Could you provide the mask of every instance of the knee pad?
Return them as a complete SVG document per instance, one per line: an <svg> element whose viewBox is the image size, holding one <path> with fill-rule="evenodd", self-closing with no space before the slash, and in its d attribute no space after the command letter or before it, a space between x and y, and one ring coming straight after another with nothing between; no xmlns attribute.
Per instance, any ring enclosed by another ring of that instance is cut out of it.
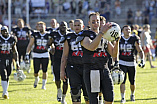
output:
<svg viewBox="0 0 157 104"><path fill-rule="evenodd" d="M71 94L72 102L81 102L81 89L79 89L73 88L75 89L71 89Z"/></svg>
<svg viewBox="0 0 157 104"><path fill-rule="evenodd" d="M90 101L89 100L88 96L84 96L84 100L86 101Z"/></svg>

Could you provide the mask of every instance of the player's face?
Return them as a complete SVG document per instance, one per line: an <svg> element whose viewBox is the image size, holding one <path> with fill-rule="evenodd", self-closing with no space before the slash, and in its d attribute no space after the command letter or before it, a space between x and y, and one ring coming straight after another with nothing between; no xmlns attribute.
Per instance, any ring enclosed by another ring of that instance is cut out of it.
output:
<svg viewBox="0 0 157 104"><path fill-rule="evenodd" d="M91 28L91 30L97 30L100 26L100 17L96 15L93 15L90 17L89 24Z"/></svg>
<svg viewBox="0 0 157 104"><path fill-rule="evenodd" d="M83 30L83 26L84 27L82 23L80 22L74 22L74 30L77 34L78 33L82 30Z"/></svg>
<svg viewBox="0 0 157 104"><path fill-rule="evenodd" d="M73 23L69 23L69 26L72 30L74 26L74 24Z"/></svg>
<svg viewBox="0 0 157 104"><path fill-rule="evenodd" d="M21 28L24 27L24 23L22 21L18 21L17 25L19 25L17 26Z"/></svg>
<svg viewBox="0 0 157 104"><path fill-rule="evenodd" d="M51 26L52 28L56 28L57 22L56 21L52 19L51 22Z"/></svg>
<svg viewBox="0 0 157 104"><path fill-rule="evenodd" d="M100 20L100 28L107 23L105 22L107 21L102 20L101 22Z"/></svg>
<svg viewBox="0 0 157 104"><path fill-rule="evenodd" d="M123 32L125 36L129 36L131 32L131 28L129 27L124 27Z"/></svg>
<svg viewBox="0 0 157 104"><path fill-rule="evenodd" d="M44 24L40 24L39 23L38 28L40 32L41 33L45 31L46 26Z"/></svg>
<svg viewBox="0 0 157 104"><path fill-rule="evenodd" d="M66 32L67 26L68 25L64 22L61 22L60 25L59 30L62 32Z"/></svg>
<svg viewBox="0 0 157 104"><path fill-rule="evenodd" d="M8 36L8 32L5 28L5 30L2 30L1 33L3 37L7 38Z"/></svg>

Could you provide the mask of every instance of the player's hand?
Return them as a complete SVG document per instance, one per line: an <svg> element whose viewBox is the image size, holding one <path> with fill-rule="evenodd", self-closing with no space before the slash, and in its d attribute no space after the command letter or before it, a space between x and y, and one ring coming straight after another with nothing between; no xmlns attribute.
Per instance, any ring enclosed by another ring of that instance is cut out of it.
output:
<svg viewBox="0 0 157 104"><path fill-rule="evenodd" d="M140 64L137 65L142 68L145 67L145 64L143 60L141 60Z"/></svg>
<svg viewBox="0 0 157 104"><path fill-rule="evenodd" d="M55 52L55 48L48 48L48 52L50 52L53 56Z"/></svg>
<svg viewBox="0 0 157 104"><path fill-rule="evenodd" d="M65 72L61 71L60 76L61 80L65 82L66 80L66 76Z"/></svg>
<svg viewBox="0 0 157 104"><path fill-rule="evenodd" d="M113 66L113 69L120 69L119 64L118 60L117 62L116 60Z"/></svg>
<svg viewBox="0 0 157 104"><path fill-rule="evenodd" d="M105 33L109 30L107 29L110 29L112 26L112 24L108 22L109 23L107 23L101 27L100 32L104 34Z"/></svg>
<svg viewBox="0 0 157 104"><path fill-rule="evenodd" d="M29 61L29 54L27 52L25 56L25 61Z"/></svg>

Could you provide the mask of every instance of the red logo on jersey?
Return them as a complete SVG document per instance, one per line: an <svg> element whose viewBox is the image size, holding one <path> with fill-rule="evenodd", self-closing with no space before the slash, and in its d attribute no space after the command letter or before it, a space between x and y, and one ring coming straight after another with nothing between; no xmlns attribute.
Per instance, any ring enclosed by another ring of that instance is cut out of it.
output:
<svg viewBox="0 0 157 104"><path fill-rule="evenodd" d="M105 52L97 52L99 53L94 53L93 57L100 57L107 56L107 53Z"/></svg>
<svg viewBox="0 0 157 104"><path fill-rule="evenodd" d="M5 51L1 51L1 54L10 54L10 51L9 51L3 50Z"/></svg>
<svg viewBox="0 0 157 104"><path fill-rule="evenodd" d="M122 52L122 55L127 56L131 56L131 52Z"/></svg>
<svg viewBox="0 0 157 104"><path fill-rule="evenodd" d="M75 51L77 52L73 52L72 55L73 56L83 56L83 52L81 51Z"/></svg>
<svg viewBox="0 0 157 104"><path fill-rule="evenodd" d="M26 40L26 37L19 37L18 40Z"/></svg>
<svg viewBox="0 0 157 104"><path fill-rule="evenodd" d="M46 50L46 47L42 46L37 46L36 49L42 50Z"/></svg>
<svg viewBox="0 0 157 104"><path fill-rule="evenodd" d="M63 47L56 47L56 50L63 50Z"/></svg>

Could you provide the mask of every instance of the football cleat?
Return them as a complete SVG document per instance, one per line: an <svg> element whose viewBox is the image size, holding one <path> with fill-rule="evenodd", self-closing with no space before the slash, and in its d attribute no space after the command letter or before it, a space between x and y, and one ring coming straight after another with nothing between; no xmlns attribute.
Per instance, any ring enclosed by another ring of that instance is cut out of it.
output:
<svg viewBox="0 0 157 104"><path fill-rule="evenodd" d="M130 96L131 101L135 101L135 96L133 95Z"/></svg>
<svg viewBox="0 0 157 104"><path fill-rule="evenodd" d="M36 80L35 78L34 87L35 88L36 88L38 83L40 79L38 77Z"/></svg>
<svg viewBox="0 0 157 104"><path fill-rule="evenodd" d="M44 86L41 87L43 88L41 89L46 90L46 87Z"/></svg>
<svg viewBox="0 0 157 104"><path fill-rule="evenodd" d="M61 102L62 93L61 89L58 89L57 94L57 101L60 102Z"/></svg>
<svg viewBox="0 0 157 104"><path fill-rule="evenodd" d="M67 104L67 103L64 99L63 101L62 99L61 104Z"/></svg>
<svg viewBox="0 0 157 104"><path fill-rule="evenodd" d="M123 104L127 101L123 98L121 100L121 103Z"/></svg>
<svg viewBox="0 0 157 104"><path fill-rule="evenodd" d="M8 94L4 94L1 96L5 99L9 99L9 98Z"/></svg>

